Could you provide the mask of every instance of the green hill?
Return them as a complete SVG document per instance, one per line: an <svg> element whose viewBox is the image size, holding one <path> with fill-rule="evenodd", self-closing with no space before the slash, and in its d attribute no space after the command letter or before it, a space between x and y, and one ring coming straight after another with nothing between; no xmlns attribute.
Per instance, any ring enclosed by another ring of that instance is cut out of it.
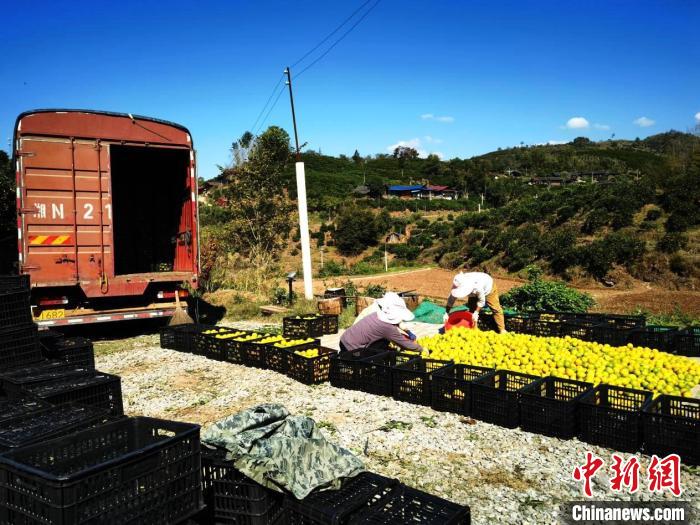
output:
<svg viewBox="0 0 700 525"><path fill-rule="evenodd" d="M641 140L593 142L582 137L564 145L539 145L503 149L471 158L441 161L438 157L399 159L389 155L333 157L313 152L304 153L310 211L319 213L313 232L319 246L329 244L328 256L351 257L366 269L379 264L380 253L373 248L389 230L408 234L406 242L389 246L394 264L437 263L446 267L482 267L516 273L531 264L540 264L548 273L571 279L592 279L617 282L631 278L686 287L695 285L700 275L698 251L700 218L700 136L672 131ZM459 200L413 200L380 198L386 185L414 182L448 185L463 193ZM344 232L365 227L373 233L361 241L342 239ZM293 163L285 171L289 193L295 195ZM353 189L364 184L372 191L366 198L354 194ZM203 209L203 220L216 221L214 210Z"/></svg>

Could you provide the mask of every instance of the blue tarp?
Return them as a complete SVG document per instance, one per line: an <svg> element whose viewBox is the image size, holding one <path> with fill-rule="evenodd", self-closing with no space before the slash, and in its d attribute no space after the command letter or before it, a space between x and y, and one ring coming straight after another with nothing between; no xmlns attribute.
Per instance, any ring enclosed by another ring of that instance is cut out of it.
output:
<svg viewBox="0 0 700 525"><path fill-rule="evenodd" d="M391 192L392 191L404 192L409 191L420 191L425 189L425 186L421 185L395 185L393 186L389 186L388 190Z"/></svg>

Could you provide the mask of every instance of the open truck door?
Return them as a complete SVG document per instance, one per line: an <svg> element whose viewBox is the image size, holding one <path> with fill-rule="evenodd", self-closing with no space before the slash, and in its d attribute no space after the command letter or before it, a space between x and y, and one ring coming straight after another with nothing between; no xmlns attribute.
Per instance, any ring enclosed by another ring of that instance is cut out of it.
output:
<svg viewBox="0 0 700 525"><path fill-rule="evenodd" d="M121 114L71 110L40 110L19 115L15 131L15 159L17 171L18 250L21 271L31 276L33 313L39 325L57 325L169 316L174 312L174 293L184 282L193 287L198 285L197 192L195 157L191 136L183 126L158 120Z"/></svg>

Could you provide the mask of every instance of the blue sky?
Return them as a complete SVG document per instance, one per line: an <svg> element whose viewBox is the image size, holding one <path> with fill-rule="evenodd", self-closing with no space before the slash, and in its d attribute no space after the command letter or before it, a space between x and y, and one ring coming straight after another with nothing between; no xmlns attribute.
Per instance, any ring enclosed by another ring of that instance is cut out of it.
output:
<svg viewBox="0 0 700 525"><path fill-rule="evenodd" d="M380 153L402 142L447 158L471 156L507 146L569 140L581 135L594 139L643 137L672 128L686 130L700 120L700 1L609 0L580 2L544 1L524 2L383 0L351 34L294 83L301 143L327 154ZM158 117L183 124L191 130L198 152L200 175L209 178L217 174L216 165L228 162L230 143L253 124L285 66L296 61L364 1L218 2L173 0L166 3L120 1L111 6L103 2L16 2L4 4L0 56L0 134L5 149L17 114L30 108L55 107L103 109ZM292 132L288 100L283 93L266 124L278 124ZM292 70L300 71L318 52Z"/></svg>

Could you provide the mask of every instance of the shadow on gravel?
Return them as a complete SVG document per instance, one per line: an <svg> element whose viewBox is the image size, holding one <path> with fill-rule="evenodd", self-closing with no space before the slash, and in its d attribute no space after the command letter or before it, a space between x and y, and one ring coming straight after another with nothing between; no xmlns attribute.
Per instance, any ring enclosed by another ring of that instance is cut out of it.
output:
<svg viewBox="0 0 700 525"><path fill-rule="evenodd" d="M148 319L139 320L92 324L79 326L58 327L53 329L68 336L80 336L88 338L94 341L127 339L143 335L158 334L160 330L168 324L169 319ZM212 305L201 299L189 299L188 304L188 311L191 317L203 324L217 324L224 316L226 312L225 307Z"/></svg>

